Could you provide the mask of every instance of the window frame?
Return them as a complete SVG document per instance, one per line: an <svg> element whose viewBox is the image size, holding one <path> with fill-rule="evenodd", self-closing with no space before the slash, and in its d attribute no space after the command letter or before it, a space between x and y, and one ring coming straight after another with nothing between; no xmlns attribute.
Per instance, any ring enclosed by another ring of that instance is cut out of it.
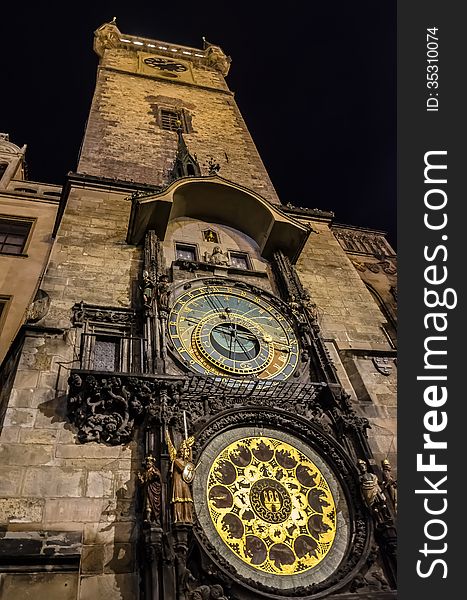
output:
<svg viewBox="0 0 467 600"><path fill-rule="evenodd" d="M0 242L0 256L17 257L26 257L29 255L27 253L36 221L36 219L29 217L25 217L13 215L0 214L0 225L2 221L18 222L29 225L28 230L24 238L23 244L19 253L8 252L3 250L4 243ZM5 233L8 235L8 232Z"/></svg>
<svg viewBox="0 0 467 600"><path fill-rule="evenodd" d="M76 354L81 369L86 370L97 371L95 363L96 342L106 341L115 343L115 358L113 371L109 370L98 371L108 373L116 372L131 373L149 373L147 345L147 339L142 337L141 324L134 310L121 309L120 307L103 307L96 305L89 305L82 302L73 306L73 325L80 328L80 333L76 337Z"/></svg>
<svg viewBox="0 0 467 600"><path fill-rule="evenodd" d="M250 256L248 252L236 250L228 250L228 254L230 263L230 267L235 269L246 270L250 271L254 269L252 269L252 264ZM244 268L233 264L232 259L234 255L238 255L240 257L244 258L246 263L246 267Z"/></svg>
<svg viewBox="0 0 467 600"><path fill-rule="evenodd" d="M184 108L179 108L172 106L163 105L157 107L157 119L159 127L164 131L176 132L178 130L175 128L167 128L163 126L163 112L167 112L173 113L177 115L177 119L180 120L182 133L191 133L191 121L187 112Z"/></svg>
<svg viewBox="0 0 467 600"><path fill-rule="evenodd" d="M199 262L199 250L197 244L192 244L184 242L174 241L175 253L175 260L194 262ZM193 249L193 254L194 258L190 259L181 257L178 256L178 249L179 245L184 247Z"/></svg>
<svg viewBox="0 0 467 600"><path fill-rule="evenodd" d="M0 312L0 336L7 317L8 312L11 305L13 296L3 295L4 294L0 295L0 306L2 306L2 310Z"/></svg>

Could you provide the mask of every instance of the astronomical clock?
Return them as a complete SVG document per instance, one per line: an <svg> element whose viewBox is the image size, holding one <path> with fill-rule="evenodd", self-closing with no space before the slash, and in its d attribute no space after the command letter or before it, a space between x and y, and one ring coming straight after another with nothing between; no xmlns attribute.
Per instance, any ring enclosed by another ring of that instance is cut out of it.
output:
<svg viewBox="0 0 467 600"><path fill-rule="evenodd" d="M118 231L121 235L123 215L127 215L126 241L111 251L124 253L128 266L116 291L110 282L106 288L116 307L98 306L77 300L72 312L77 347L70 378L67 410L79 442L138 448L131 461L138 490L133 509L139 522L137 594L143 600L267 600L339 598L391 599L395 597L395 504L389 491L391 480L378 469L368 440L369 423L343 388L350 385L344 367L324 325L333 318L321 294L319 307L313 295L331 278L309 270L304 282L296 265L299 258L340 249L329 228L331 216L321 211L310 214L279 202L223 81L231 60L210 43L202 51L118 35L111 23L100 34L98 50L126 61L108 71L123 76L138 97L133 107L145 106L138 130L157 149L141 158L146 142L138 142L138 168L123 175L129 149L116 170L106 173L104 183L119 193ZM332 284L339 288L339 273L351 263L341 251L339 269L334 268ZM121 157L126 138L117 137L120 150L113 153ZM131 121L125 117L111 130L118 130ZM146 183L130 183L143 172ZM135 140L135 119L127 140ZM111 89L127 89L122 81ZM106 139L99 152L106 153ZM83 173L92 167L84 162Z"/></svg>
<svg viewBox="0 0 467 600"><path fill-rule="evenodd" d="M96 434L89 423L95 421L102 395L92 406L86 426L81 428L81 441L93 441L95 434L108 443L120 443L129 439L129 425L143 427L145 454L140 480L143 535L151 577L145 580L146 597L192 600L215 598L234 600L337 598L340 593L355 593L361 577L378 576L378 594L393 585L395 549L392 512L375 485L374 474L358 470L358 460L367 465L370 452L366 436L367 420L357 415L342 388L322 338L315 306L303 287L288 255L278 248L264 261L254 241L244 237L256 270L235 268L228 259L221 264L211 262L208 250L201 258L172 255L171 268L167 268L171 248L152 231L146 232L144 274L139 286L143 308L148 375L128 378L117 390L112 380L105 379L105 390L112 386L112 400L129 394L132 398L124 421L114 412ZM227 238L227 231L217 224L211 234L215 240ZM84 398L82 388L69 402ZM210 225L206 215L198 230Z"/></svg>
<svg viewBox="0 0 467 600"><path fill-rule="evenodd" d="M169 317L169 329L170 339L181 360L196 372L211 375L240 377L251 376L269 380L284 380L290 377L298 364L299 344L291 322L264 294L259 295L250 289L242 289L227 285L206 285L200 284L192 287L177 298Z"/></svg>

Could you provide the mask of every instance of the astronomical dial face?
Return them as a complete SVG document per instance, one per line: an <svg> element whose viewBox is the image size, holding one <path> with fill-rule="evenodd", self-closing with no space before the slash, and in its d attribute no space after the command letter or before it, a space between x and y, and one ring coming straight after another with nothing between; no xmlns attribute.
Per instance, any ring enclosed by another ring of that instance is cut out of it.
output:
<svg viewBox="0 0 467 600"><path fill-rule="evenodd" d="M336 506L330 487L320 470L305 454L289 443L267 436L255 436L233 442L219 454L212 464L207 481L207 505L213 525L226 546L240 559L257 570L277 575L295 575L314 568L326 557L332 546L336 531Z"/></svg>
<svg viewBox="0 0 467 600"><path fill-rule="evenodd" d="M292 374L298 362L298 341L291 326L284 316L269 302L249 291L221 285L222 286L206 286L190 289L178 298L169 317L169 333L174 346L184 360L194 370L203 374L213 374L221 376L256 376L261 379L284 380Z"/></svg>
<svg viewBox="0 0 467 600"><path fill-rule="evenodd" d="M198 521L205 534L209 548L231 565L231 570L248 582L259 581L264 585L288 591L322 582L331 576L345 556L350 538L348 510L342 488L328 465L314 449L288 433L246 426L224 432L211 439L200 458L201 466L193 484L193 498Z"/></svg>

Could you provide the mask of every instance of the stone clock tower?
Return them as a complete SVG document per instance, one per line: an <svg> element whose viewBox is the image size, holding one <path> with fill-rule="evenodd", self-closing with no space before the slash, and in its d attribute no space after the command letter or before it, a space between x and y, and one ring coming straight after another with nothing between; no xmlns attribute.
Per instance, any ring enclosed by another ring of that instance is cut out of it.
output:
<svg viewBox="0 0 467 600"><path fill-rule="evenodd" d="M219 47L205 42L201 50L120 33L114 21L96 30L94 48L99 57L96 87L76 173L70 173L63 191L54 232L55 242L40 289L49 299L46 313L25 329L5 422L7 456L19 475L5 508L12 558L7 587L16 599L22 584L35 586L38 594L69 599L112 598L154 600L329 598L395 599L396 483L390 470L395 461L395 256L382 233L334 224L333 213L281 204L225 80L231 60ZM28 405L16 404L30 389ZM29 539L31 550L26 558L21 550Z"/></svg>

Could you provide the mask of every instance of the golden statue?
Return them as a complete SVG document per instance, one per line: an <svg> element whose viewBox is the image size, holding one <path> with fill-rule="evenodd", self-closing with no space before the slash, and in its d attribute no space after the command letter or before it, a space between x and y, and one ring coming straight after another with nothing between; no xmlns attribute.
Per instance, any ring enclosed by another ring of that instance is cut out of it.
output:
<svg viewBox="0 0 467 600"><path fill-rule="evenodd" d="M173 514L174 522L183 523L193 523L193 501L190 486L194 478L196 468L192 461L192 452L191 448L194 442L194 436L187 437L179 444L178 451L175 447L170 437L168 430L166 428L165 435L170 457L172 464L172 494Z"/></svg>

